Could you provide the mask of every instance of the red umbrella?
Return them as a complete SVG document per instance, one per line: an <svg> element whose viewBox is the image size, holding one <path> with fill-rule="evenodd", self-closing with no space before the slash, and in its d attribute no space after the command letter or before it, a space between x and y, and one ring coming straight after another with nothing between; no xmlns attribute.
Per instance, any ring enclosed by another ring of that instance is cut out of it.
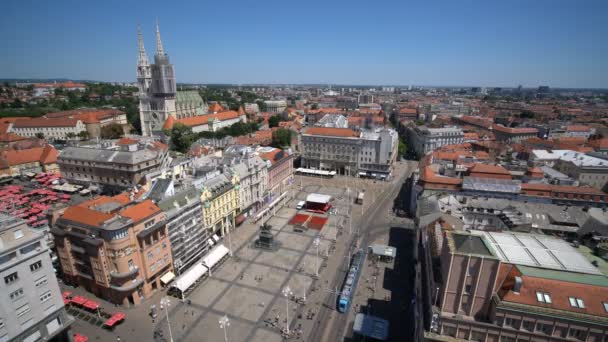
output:
<svg viewBox="0 0 608 342"><path fill-rule="evenodd" d="M85 305L83 304L87 302L87 299L85 297L79 296L74 296L71 301L76 304L81 305Z"/></svg>
<svg viewBox="0 0 608 342"><path fill-rule="evenodd" d="M88 338L87 336L76 333L73 336L73 338L74 342L88 342Z"/></svg>
<svg viewBox="0 0 608 342"><path fill-rule="evenodd" d="M92 310L97 310L99 307L98 303L94 302L96 301L88 300L82 305L86 308Z"/></svg>

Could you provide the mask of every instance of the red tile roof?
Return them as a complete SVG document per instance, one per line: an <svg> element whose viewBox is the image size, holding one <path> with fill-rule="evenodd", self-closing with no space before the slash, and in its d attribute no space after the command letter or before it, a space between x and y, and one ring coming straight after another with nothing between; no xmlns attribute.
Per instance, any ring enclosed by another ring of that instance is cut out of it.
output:
<svg viewBox="0 0 608 342"><path fill-rule="evenodd" d="M521 186L522 191L526 190L555 192L572 193L588 194L595 195L600 195L605 196L607 194L600 190L592 187L586 186L569 186L546 184L522 183Z"/></svg>
<svg viewBox="0 0 608 342"><path fill-rule="evenodd" d="M152 200L147 200L128 207L119 212L122 217L127 217L131 219L135 222L141 221L161 211L159 207L155 205Z"/></svg>
<svg viewBox="0 0 608 342"><path fill-rule="evenodd" d="M26 140L29 138L12 133L6 133L0 132L0 143L10 143L18 141Z"/></svg>
<svg viewBox="0 0 608 342"><path fill-rule="evenodd" d="M499 165L492 165L486 164L476 163L469 170L470 173L483 173L487 174L508 175L510 176L510 172L503 167Z"/></svg>
<svg viewBox="0 0 608 342"><path fill-rule="evenodd" d="M512 292L512 288L502 294L502 301L564 311L603 317L608 317L606 310L603 303L608 302L608 287L578 283L528 276L521 276L522 284L519 293ZM547 293L551 298L551 303L539 302L537 298L537 292ZM569 297L581 299L583 301L585 308L575 308L570 303ZM512 277L507 277L504 282L512 280Z"/></svg>
<svg viewBox="0 0 608 342"><path fill-rule="evenodd" d="M13 166L29 163L38 162L45 165L56 163L58 152L52 145L46 145L43 147L37 147L23 150L5 149L0 152L0 164L2 167Z"/></svg>
<svg viewBox="0 0 608 342"><path fill-rule="evenodd" d="M222 121L239 118L239 114L234 111L223 111L225 112L220 112L213 114L209 114L191 117L179 119L176 120L175 123L180 123L185 125L191 127L208 124L209 120L217 120Z"/></svg>
<svg viewBox="0 0 608 342"><path fill-rule="evenodd" d="M538 130L535 128L517 127L519 128L506 127L502 125L498 124L491 125L493 130L496 131L508 134L537 134Z"/></svg>
<svg viewBox="0 0 608 342"><path fill-rule="evenodd" d="M119 145L129 145L136 144L139 142L136 140L131 138L125 137L124 137L120 139L116 142Z"/></svg>
<svg viewBox="0 0 608 342"><path fill-rule="evenodd" d="M322 136L348 137L359 137L360 134L349 128L340 128L318 127L310 127L304 131L304 134Z"/></svg>
<svg viewBox="0 0 608 342"><path fill-rule="evenodd" d="M220 104L216 103L215 103L208 107L209 112L214 113L218 113L224 111L224 109Z"/></svg>
<svg viewBox="0 0 608 342"><path fill-rule="evenodd" d="M566 126L566 131L571 132L589 132L591 131L591 127L583 125L568 125L570 126Z"/></svg>
<svg viewBox="0 0 608 342"><path fill-rule="evenodd" d="M75 127L80 120L76 119L66 118L55 118L51 119L45 118L39 117L41 118L23 118L15 121L13 125L14 128L27 128L50 127Z"/></svg>

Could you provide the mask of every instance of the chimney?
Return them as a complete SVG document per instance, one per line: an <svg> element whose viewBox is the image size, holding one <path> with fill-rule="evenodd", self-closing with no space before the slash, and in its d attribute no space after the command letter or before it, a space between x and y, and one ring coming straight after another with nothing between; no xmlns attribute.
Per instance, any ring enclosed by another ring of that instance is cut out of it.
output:
<svg viewBox="0 0 608 342"><path fill-rule="evenodd" d="M516 294L519 294L522 286L523 282L522 278L518 276L516 276L515 279L515 283L513 288L513 292Z"/></svg>

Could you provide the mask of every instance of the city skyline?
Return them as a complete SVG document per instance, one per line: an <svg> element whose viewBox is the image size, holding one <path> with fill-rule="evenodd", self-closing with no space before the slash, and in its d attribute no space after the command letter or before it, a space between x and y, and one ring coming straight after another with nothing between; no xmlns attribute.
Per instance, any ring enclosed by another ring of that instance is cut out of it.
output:
<svg viewBox="0 0 608 342"><path fill-rule="evenodd" d="M563 88L608 88L608 47L597 42L608 32L608 26L601 18L608 5L598 1L589 2L583 7L564 2L541 2L530 4L523 2L507 5L475 3L470 7L436 3L428 5L388 3L382 8L367 10L356 5L322 4L307 3L307 8L269 2L255 6L244 3L218 4L185 3L178 7L160 10L159 4L153 2L146 6L113 2L86 6L66 1L32 7L25 3L10 2L1 17L0 35L6 43L5 52L0 59L0 78L63 78L135 83L133 66L137 61L137 24L141 25L146 46L151 53L154 45L154 20L158 15L166 51L176 66L176 79L180 83L223 84L311 84L465 86L535 87L541 85ZM27 8L28 16L18 16ZM364 24L371 18L372 25Z"/></svg>

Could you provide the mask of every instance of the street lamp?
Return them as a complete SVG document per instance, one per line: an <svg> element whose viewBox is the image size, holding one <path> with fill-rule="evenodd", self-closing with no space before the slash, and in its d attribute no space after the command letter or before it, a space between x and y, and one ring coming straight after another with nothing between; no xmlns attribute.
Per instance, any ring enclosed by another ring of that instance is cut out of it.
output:
<svg viewBox="0 0 608 342"><path fill-rule="evenodd" d="M229 248L229 254L232 258L233 255L231 241L230 232L231 224L230 224L228 216L226 218L226 225L225 223L226 233L228 238Z"/></svg>
<svg viewBox="0 0 608 342"><path fill-rule="evenodd" d="M319 274L319 264L318 266L319 250L320 240L318 237L313 240L313 243L316 248L316 252L315 267L315 275L318 276Z"/></svg>
<svg viewBox="0 0 608 342"><path fill-rule="evenodd" d="M286 298L286 333L289 334L289 306L288 308L289 300L290 296L294 294L293 293L289 286L286 286L282 291L283 294Z"/></svg>
<svg viewBox="0 0 608 342"><path fill-rule="evenodd" d="M224 341L226 342L228 341L227 336L227 327L231 326L230 325L230 321L227 315L225 315L219 319L219 324L221 329L223 329L224 333Z"/></svg>
<svg viewBox="0 0 608 342"><path fill-rule="evenodd" d="M173 342L173 340L170 322L168 313L169 307L171 304L171 303L168 297L163 297L160 302L160 307L162 311L164 309L166 313L166 319L167 321L170 338L170 342Z"/></svg>

